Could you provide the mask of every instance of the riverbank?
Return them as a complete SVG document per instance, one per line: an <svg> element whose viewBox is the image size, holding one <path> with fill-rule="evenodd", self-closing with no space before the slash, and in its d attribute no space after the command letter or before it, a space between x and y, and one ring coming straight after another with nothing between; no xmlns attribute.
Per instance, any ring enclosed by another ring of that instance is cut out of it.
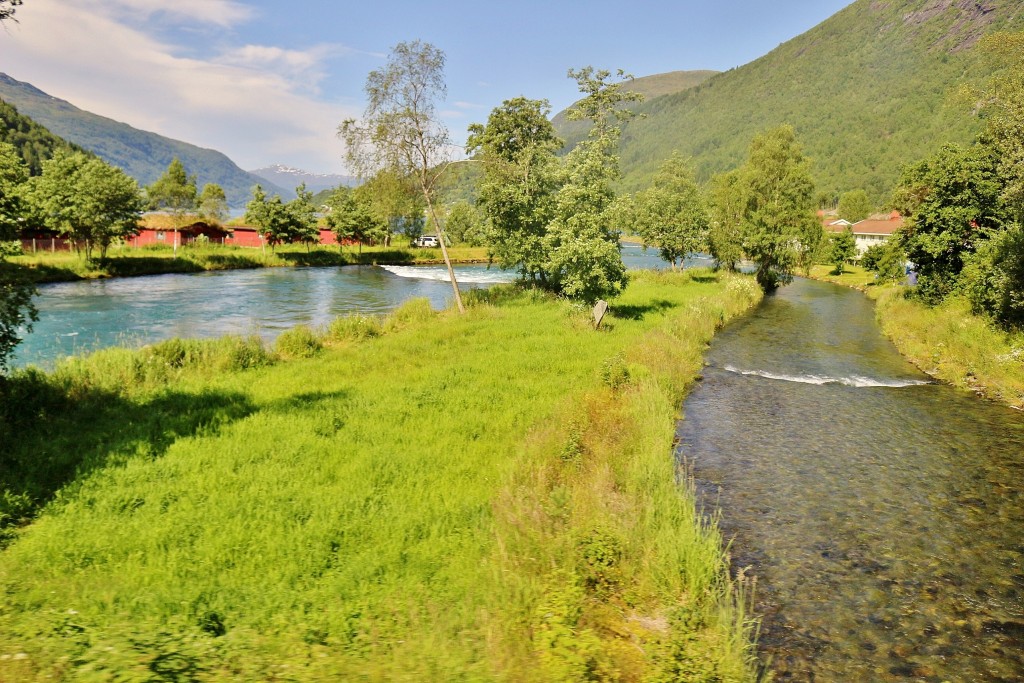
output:
<svg viewBox="0 0 1024 683"><path fill-rule="evenodd" d="M162 246L156 247L112 249L108 258L100 262L89 262L79 255L69 252L45 252L13 257L0 262L0 268L16 271L18 275L37 283L62 282L102 278L272 267L370 265L403 265L444 263L439 249L383 247L363 247L362 251L348 247L344 249L288 245L265 251L252 248L220 245L190 246L179 248L176 257L171 247ZM451 247L449 253L452 261L458 263L488 263L485 247Z"/></svg>
<svg viewBox="0 0 1024 683"><path fill-rule="evenodd" d="M718 326L753 306L761 295L750 278L692 271L637 274L596 332L588 313L554 299L505 287L471 293L469 314L435 313L422 301L411 302L387 318L341 318L323 332L296 328L267 351L257 341L167 342L137 351L115 349L65 363L52 374L17 373L7 388L5 436L18 470L2 499L7 517L29 519L0 555L0 678L26 681L87 675L166 675L199 680L266 679L580 680L589 676L660 680L684 673L695 679L740 681L754 678L750 627L738 590L729 581L722 539L696 512L692 493L678 486L671 446L681 397L701 370L703 350Z"/></svg>
<svg viewBox="0 0 1024 683"><path fill-rule="evenodd" d="M875 285L873 274L854 265L841 276L831 275L831 266L815 266L810 273L813 278L859 289L876 302L876 315L882 329L903 355L920 369L934 378L1019 409L1024 409L1024 332L1009 333L996 327L984 318L973 314L965 301L953 298L936 307L930 307L904 296L905 288L899 285Z"/></svg>

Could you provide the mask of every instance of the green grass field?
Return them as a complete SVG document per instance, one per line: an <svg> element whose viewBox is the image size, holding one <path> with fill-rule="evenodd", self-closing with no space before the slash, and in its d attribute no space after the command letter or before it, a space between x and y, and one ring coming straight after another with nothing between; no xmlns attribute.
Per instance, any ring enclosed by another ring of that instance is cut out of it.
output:
<svg viewBox="0 0 1024 683"><path fill-rule="evenodd" d="M138 249L113 247L104 261L89 262L74 252L41 252L13 257L0 262L0 268L11 270L35 282L50 282L170 273L185 273L218 270L297 266L338 266L354 264L419 264L444 263L440 250L427 248L385 247L342 248L318 246L308 250L303 246L283 245L274 250L221 245L185 246L179 249L176 258L171 247L154 245ZM455 262L487 262L486 247L455 246L449 249L450 258Z"/></svg>
<svg viewBox="0 0 1024 683"><path fill-rule="evenodd" d="M752 626L744 610L742 588L730 582L721 537L699 515L671 455L674 426L683 393L699 372L705 344L723 322L751 307L761 295L751 279L698 272L637 275L596 332L587 312L542 295L502 288L472 294L468 315L432 312L425 301L412 301L387 319L341 318L324 331L295 329L266 351L253 340L165 343L138 351L111 350L68 362L49 375L20 371L4 388L3 518L8 538L0 556L0 681L282 680L737 681L753 679Z"/></svg>

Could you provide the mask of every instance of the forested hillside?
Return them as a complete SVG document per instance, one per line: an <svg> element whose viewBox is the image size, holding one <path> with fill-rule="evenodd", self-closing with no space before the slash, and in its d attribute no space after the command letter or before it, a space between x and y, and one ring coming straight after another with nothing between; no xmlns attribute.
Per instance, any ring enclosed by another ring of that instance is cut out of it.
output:
<svg viewBox="0 0 1024 683"><path fill-rule="evenodd" d="M140 130L119 122L84 111L67 102L48 95L31 85L0 73L0 98L13 105L23 114L46 127L54 133L94 153L107 162L122 169L145 187L161 176L175 157L181 160L189 174L195 174L200 187L207 183L215 183L224 188L230 206L241 207L249 199L252 187L260 183L270 193L291 194L265 180L244 171L222 153Z"/></svg>
<svg viewBox="0 0 1024 683"><path fill-rule="evenodd" d="M627 85L626 89L643 95L646 102L667 95L682 92L699 85L719 72L708 70L698 70L694 71L676 71L635 78ZM586 136L590 126L589 122L579 121L569 121L566 110L556 114L552 121L561 137L571 146Z"/></svg>
<svg viewBox="0 0 1024 683"><path fill-rule="evenodd" d="M62 148L81 149L57 136L28 117L23 115L12 105L0 99L0 141L14 146L28 167L30 175L38 175L41 171L41 162L53 156L54 150Z"/></svg>
<svg viewBox="0 0 1024 683"><path fill-rule="evenodd" d="M749 64L712 77L695 88L651 99L633 108L647 116L629 123L621 140L625 190L644 187L661 162L675 150L692 159L700 181L741 164L753 135L776 125L791 123L807 154L814 160L814 171L820 190L837 191L864 188L875 202L883 200L895 182L901 164L919 159L944 141L969 141L980 127L951 96L958 84L978 74L979 67L971 48L981 36L994 30L1022 30L1024 17L1020 0L909 0L902 2L859 0L821 24Z"/></svg>

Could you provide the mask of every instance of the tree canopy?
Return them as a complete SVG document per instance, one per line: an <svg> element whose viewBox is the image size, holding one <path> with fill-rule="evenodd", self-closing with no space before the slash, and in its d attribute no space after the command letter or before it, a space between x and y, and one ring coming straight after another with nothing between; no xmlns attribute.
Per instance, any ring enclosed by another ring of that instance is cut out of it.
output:
<svg viewBox="0 0 1024 683"><path fill-rule="evenodd" d="M447 90L444 78L445 55L439 48L419 40L400 43L393 48L385 67L370 72L364 88L368 101L362 120L348 119L339 126L339 135L345 143L346 158L351 168L364 178L383 170L390 171L400 178L411 177L415 179L423 196L427 211L436 228L458 311L464 312L464 306L445 243L442 226L435 208L435 195L439 179L450 159L450 137L437 112L437 103L445 98Z"/></svg>

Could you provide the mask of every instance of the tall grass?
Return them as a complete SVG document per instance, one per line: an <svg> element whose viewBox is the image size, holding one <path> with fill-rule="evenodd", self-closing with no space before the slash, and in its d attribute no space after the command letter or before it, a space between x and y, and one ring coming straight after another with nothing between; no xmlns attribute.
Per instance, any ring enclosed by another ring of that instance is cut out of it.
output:
<svg viewBox="0 0 1024 683"><path fill-rule="evenodd" d="M507 288L474 294L468 316L456 316L413 301L386 319L346 319L315 335L303 330L277 352L209 353L179 341L158 350L95 354L49 374L18 372L5 389L10 397L31 384L24 396L50 396L50 403L5 406L5 496L29 496L9 544L0 554L0 680L579 680L745 680L751 677L749 625L727 576L721 540L697 514L670 454L680 396L699 369L702 349L718 325L756 302L759 292L750 280L711 275L638 275L596 332L585 313L547 296ZM311 335L322 348L301 354Z"/></svg>
<svg viewBox="0 0 1024 683"><path fill-rule="evenodd" d="M927 373L950 384L973 391L1020 409L1024 408L1024 332L1007 332L998 328L986 318L972 314L969 303L961 299L953 298L936 307L929 307L918 301L907 298L901 288L886 288L875 294L877 316L884 331L893 341L902 354Z"/></svg>

